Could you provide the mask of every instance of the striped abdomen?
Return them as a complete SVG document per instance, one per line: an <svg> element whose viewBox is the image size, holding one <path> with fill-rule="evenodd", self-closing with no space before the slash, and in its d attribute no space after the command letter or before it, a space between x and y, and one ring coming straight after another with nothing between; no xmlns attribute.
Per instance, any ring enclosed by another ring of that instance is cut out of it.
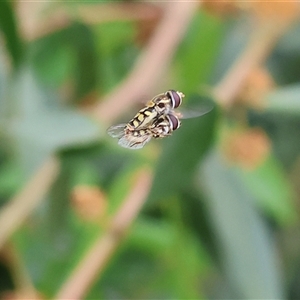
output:
<svg viewBox="0 0 300 300"><path fill-rule="evenodd" d="M133 130L137 130L137 129L149 126L158 115L158 113L154 106L147 106L139 111L134 117L133 119L128 122L128 129Z"/></svg>

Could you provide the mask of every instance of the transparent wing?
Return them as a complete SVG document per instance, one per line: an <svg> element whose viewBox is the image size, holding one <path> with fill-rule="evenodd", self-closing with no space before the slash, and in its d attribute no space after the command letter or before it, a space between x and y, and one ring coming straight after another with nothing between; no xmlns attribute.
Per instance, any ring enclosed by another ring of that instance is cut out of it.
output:
<svg viewBox="0 0 300 300"><path fill-rule="evenodd" d="M123 123L125 124L122 124L114 125L110 127L107 129L107 133L114 138L121 138L125 133L125 131L124 130L127 124Z"/></svg>
<svg viewBox="0 0 300 300"><path fill-rule="evenodd" d="M107 129L107 133L114 138L118 138L119 139L118 144L123 147L125 148L134 149L138 149L143 148L145 144L151 140L152 136L151 134L145 134L142 136L135 136L131 133L125 133L125 132L124 128L128 125L124 123L124 124L113 125Z"/></svg>
<svg viewBox="0 0 300 300"><path fill-rule="evenodd" d="M185 108L178 110L176 110L174 111L176 116L180 119L186 119L198 117L202 116L207 113L211 111L214 107L212 104L203 104L203 105L195 107L196 108Z"/></svg>
<svg viewBox="0 0 300 300"><path fill-rule="evenodd" d="M127 135L124 135L119 139L118 144L123 147L131 149L141 149L145 144L151 140L152 137L153 136L149 134L137 137L130 134L125 134Z"/></svg>

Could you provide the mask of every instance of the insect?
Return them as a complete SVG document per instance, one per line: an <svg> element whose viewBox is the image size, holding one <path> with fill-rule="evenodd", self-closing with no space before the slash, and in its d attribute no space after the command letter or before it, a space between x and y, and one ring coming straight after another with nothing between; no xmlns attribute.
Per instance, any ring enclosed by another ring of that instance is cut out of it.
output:
<svg viewBox="0 0 300 300"><path fill-rule="evenodd" d="M127 127L133 130L137 130L141 128L144 128L148 126L159 116L163 114L167 114L171 112L176 108L180 106L182 102L182 98L185 96L183 93L174 91L175 90L170 90L165 93L160 94L156 96L148 102L144 108L142 109L128 122Z"/></svg>
<svg viewBox="0 0 300 300"><path fill-rule="evenodd" d="M118 144L125 148L136 149L140 149L148 142L153 138L162 138L172 134L172 132L180 127L180 122L177 116L170 114L166 115L162 114L155 119L153 121L148 127L140 129L136 129L132 130L126 123L112 126L108 129L108 134L115 138L119 138Z"/></svg>
<svg viewBox="0 0 300 300"><path fill-rule="evenodd" d="M133 149L140 149L153 138L162 138L171 135L173 131L178 129L181 124L180 119L191 118L200 116L210 111L213 107L208 107L200 111L191 111L183 113L175 111L182 103L182 101L184 94L180 92L172 90L167 91L167 92L157 95L146 104L146 106L142 109L127 123L120 124L109 127L107 131L110 136L119 139L118 144L123 147Z"/></svg>

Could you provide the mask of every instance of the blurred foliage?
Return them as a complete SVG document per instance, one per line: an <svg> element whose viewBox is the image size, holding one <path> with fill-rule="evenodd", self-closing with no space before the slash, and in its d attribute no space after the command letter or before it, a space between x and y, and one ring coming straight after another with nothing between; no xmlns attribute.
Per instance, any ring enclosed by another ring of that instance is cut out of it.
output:
<svg viewBox="0 0 300 300"><path fill-rule="evenodd" d="M215 106L211 112L202 117L182 121L182 128L171 137L149 143L141 151L132 151L118 147L117 143L106 136L104 125L88 117L80 108L113 90L128 75L139 55L144 49L137 37L146 25L140 21L114 18L94 24L72 17L63 28L54 29L30 40L20 34L23 25L16 3L1 0L0 5L0 204L3 209L49 155L55 154L61 162L60 173L43 201L10 239L0 253L0 292L19 289L18 272L23 274L8 254L13 249L39 294L46 298L54 297L95 241L105 234L109 223L123 203L142 169L151 170L154 174L152 187L145 205L106 267L86 295L85 299L195 299L230 298L299 299L300 237L294 236L300 225L298 208L300 192L300 102L299 98L300 52L299 22L289 28L261 67L272 84L268 84L255 73L254 80L247 82L228 111L221 109L213 98L202 92L205 86L219 81L243 50L247 42L250 26L243 25L246 17L237 10L229 11L204 8L196 12L166 75L168 84L186 94L185 102L192 107L205 104ZM56 3L39 14L40 22L63 7L72 16L86 4Z"/></svg>
<svg viewBox="0 0 300 300"><path fill-rule="evenodd" d="M16 18L14 13L13 8L9 1L3 0L5 1L1 1L0 8L0 25L1 31L4 35L7 49L12 59L14 66L17 67L21 62L22 57L23 53L23 43L17 29L18 25L16 21Z"/></svg>

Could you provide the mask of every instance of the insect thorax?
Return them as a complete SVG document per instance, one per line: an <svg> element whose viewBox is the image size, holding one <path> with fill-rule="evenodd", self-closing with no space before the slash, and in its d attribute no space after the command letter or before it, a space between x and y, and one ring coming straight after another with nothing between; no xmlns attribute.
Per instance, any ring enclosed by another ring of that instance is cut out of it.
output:
<svg viewBox="0 0 300 300"><path fill-rule="evenodd" d="M166 113L172 108L171 103L171 99L167 96L164 94L160 94L149 101L147 105L155 108L159 114L164 113Z"/></svg>

